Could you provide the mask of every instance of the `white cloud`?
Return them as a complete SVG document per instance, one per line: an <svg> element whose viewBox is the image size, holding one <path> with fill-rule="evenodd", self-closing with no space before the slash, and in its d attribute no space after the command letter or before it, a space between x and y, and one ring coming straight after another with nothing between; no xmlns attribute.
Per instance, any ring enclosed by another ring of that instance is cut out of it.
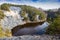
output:
<svg viewBox="0 0 60 40"><path fill-rule="evenodd" d="M12 4L19 4L19 5L30 5L30 6L34 6L34 7L39 8L39 7L46 10L48 9L60 8L60 3L57 2L39 2L40 0L36 2L33 2L31 0L27 0L27 1L26 0L20 0L20 1L17 1L16 0L13 2L13 1L11 2L11 1L8 2L8 1L5 1L3 0L4 2L0 1L0 4L2 4L2 3L12 3ZM53 1L54 1L54 0ZM55 0L56 1L56 0Z"/></svg>

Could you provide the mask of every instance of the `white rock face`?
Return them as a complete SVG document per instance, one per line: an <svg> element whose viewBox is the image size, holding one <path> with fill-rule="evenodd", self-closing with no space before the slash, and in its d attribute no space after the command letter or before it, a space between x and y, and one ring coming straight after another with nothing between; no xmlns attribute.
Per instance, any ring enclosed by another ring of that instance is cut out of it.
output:
<svg viewBox="0 0 60 40"><path fill-rule="evenodd" d="M41 21L39 19L39 15L36 15L36 20L39 21Z"/></svg>
<svg viewBox="0 0 60 40"><path fill-rule="evenodd" d="M22 18L19 13L21 10L21 8L17 7L12 7L14 6L10 7L10 11L4 11L4 14L7 16L5 18L1 20L1 24L3 28L6 28L11 29L16 26L19 25L21 25L25 23L26 22L22 21Z"/></svg>

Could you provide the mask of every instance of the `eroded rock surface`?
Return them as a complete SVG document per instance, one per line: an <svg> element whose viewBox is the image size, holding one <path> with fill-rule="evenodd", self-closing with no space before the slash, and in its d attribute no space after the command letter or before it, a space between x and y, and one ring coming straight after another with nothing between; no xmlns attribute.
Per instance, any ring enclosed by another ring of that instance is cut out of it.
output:
<svg viewBox="0 0 60 40"><path fill-rule="evenodd" d="M35 36L28 35L24 35L22 36L13 37L5 38L0 38L0 40L60 40L60 37L59 36L55 36L43 35L36 35L38 36L34 35Z"/></svg>

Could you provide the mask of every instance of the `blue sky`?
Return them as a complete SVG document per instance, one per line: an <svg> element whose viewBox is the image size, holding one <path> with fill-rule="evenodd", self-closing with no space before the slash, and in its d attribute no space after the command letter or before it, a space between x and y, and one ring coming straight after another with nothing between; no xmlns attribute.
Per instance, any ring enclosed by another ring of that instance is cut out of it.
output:
<svg viewBox="0 0 60 40"><path fill-rule="evenodd" d="M39 8L39 7L45 10L50 9L60 8L60 0L0 0L0 4L5 3L9 3L22 5L26 5L35 6L33 7Z"/></svg>

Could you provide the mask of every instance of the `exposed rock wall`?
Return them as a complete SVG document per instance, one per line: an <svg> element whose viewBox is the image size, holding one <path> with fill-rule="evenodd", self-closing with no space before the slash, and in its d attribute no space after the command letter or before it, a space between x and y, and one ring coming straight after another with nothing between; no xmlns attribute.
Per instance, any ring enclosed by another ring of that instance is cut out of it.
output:
<svg viewBox="0 0 60 40"><path fill-rule="evenodd" d="M6 28L11 29L16 26L24 23L20 18L16 18L9 16L11 17L5 17L5 18L1 20L1 24L3 28Z"/></svg>
<svg viewBox="0 0 60 40"><path fill-rule="evenodd" d="M24 24L23 20L22 22L22 17L20 16L19 11L20 11L22 10L17 7L10 7L10 11L3 11L6 16L5 15L4 19L1 20L1 24L4 29L7 28L11 30L12 28L18 25Z"/></svg>
<svg viewBox="0 0 60 40"><path fill-rule="evenodd" d="M8 37L4 38L0 38L0 40L60 40L60 37L58 36L54 36L44 35L40 35L36 36L35 34L35 36L27 35L22 35L24 36L12 37L6 38Z"/></svg>

